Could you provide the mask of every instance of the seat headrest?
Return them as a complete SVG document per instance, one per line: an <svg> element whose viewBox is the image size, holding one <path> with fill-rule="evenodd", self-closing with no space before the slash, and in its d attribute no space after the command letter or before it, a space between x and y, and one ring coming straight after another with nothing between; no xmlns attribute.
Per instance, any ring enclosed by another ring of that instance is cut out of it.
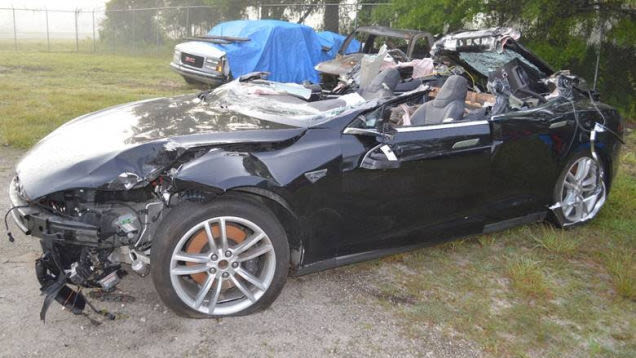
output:
<svg viewBox="0 0 636 358"><path fill-rule="evenodd" d="M384 70L377 75L366 88L363 88L360 94L367 100L378 98L384 98L392 96L395 88L401 80L399 72L396 68L390 68Z"/></svg>
<svg viewBox="0 0 636 358"><path fill-rule="evenodd" d="M436 98L432 101L432 105L436 107L445 107L448 103L459 100L465 101L467 94L468 85L467 81L464 77L457 75L451 75L445 82L442 86Z"/></svg>

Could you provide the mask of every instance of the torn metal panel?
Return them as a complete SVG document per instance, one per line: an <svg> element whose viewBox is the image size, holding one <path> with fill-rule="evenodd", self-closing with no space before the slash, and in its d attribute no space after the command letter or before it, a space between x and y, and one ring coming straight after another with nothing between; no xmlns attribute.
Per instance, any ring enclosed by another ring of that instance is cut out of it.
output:
<svg viewBox="0 0 636 358"><path fill-rule="evenodd" d="M365 33L380 36L386 36L390 37L401 38L407 40L413 39L416 35L427 33L422 31L417 30L399 29L394 29L389 27L379 26L362 26L358 28L357 27L356 32Z"/></svg>
<svg viewBox="0 0 636 358"><path fill-rule="evenodd" d="M375 53L371 53L370 48L367 46L357 53L346 53L349 45L355 38L355 36L380 36L404 40L408 43L404 51L407 58L401 60L403 61L412 59L415 43L421 39L426 39L429 47L433 42L433 36L428 32L413 30L393 29L388 27L376 26L364 26L358 28L351 33L343 43L339 51L339 55L334 59L322 62L315 66L315 69L321 73L333 75L344 75L352 71L361 61L364 55L375 55Z"/></svg>
<svg viewBox="0 0 636 358"><path fill-rule="evenodd" d="M438 52L442 50L453 51L501 51L507 40L518 40L522 34L518 30L511 28L501 27L475 31L469 31L454 33L443 37L435 42L432 47L431 52L433 56Z"/></svg>
<svg viewBox="0 0 636 358"><path fill-rule="evenodd" d="M322 73L336 75L343 75L348 73L352 71L355 66L360 63L360 61L364 55L363 53L356 53L352 54L340 56L332 60L319 63L315 68L318 71Z"/></svg>

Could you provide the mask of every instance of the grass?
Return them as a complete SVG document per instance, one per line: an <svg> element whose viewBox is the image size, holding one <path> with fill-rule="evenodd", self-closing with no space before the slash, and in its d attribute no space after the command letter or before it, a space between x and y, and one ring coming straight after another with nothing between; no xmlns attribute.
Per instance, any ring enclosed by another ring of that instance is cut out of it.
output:
<svg viewBox="0 0 636 358"><path fill-rule="evenodd" d="M154 97L167 96L197 91L197 89L186 85L182 78L169 69L170 56L135 56L108 54L72 53L73 52L53 53L33 51L24 51L0 50L0 144L9 145L20 148L28 148L41 138L66 121L83 114L117 104Z"/></svg>
<svg viewBox="0 0 636 358"><path fill-rule="evenodd" d="M459 241L343 268L346 273L367 272L369 278L364 284L374 295L364 296L393 313L400 322L403 333L416 340L432 327L439 327L448 335L473 342L491 356L550 357L579 356L636 357L636 264L634 260L636 249L636 132L632 131L622 154L620 171L606 205L596 219L585 226L564 231L545 225L533 225ZM78 53L47 53L34 50L17 52L0 48L0 143L26 149L53 129L73 117L108 106L135 100L197 91L168 69L169 56L143 56Z"/></svg>
<svg viewBox="0 0 636 358"><path fill-rule="evenodd" d="M631 131L621 158L621 166L608 201L596 219L586 225L568 230L560 230L544 223L512 229L507 231L454 242L360 265L349 270L356 271L370 271L370 284L381 288L382 294L373 297L402 320L405 333L416 339L430 326L439 326L450 336L464 338L477 344L490 356L545 357L636 357L636 267L636 159L634 154L636 132ZM411 297L408 303L396 305L394 297Z"/></svg>
<svg viewBox="0 0 636 358"><path fill-rule="evenodd" d="M537 242L538 246L549 252L566 256L575 253L579 245L579 241L575 237L568 235L566 231L557 229L550 226L545 226L536 233L532 233L530 234L533 240Z"/></svg>
<svg viewBox="0 0 636 358"><path fill-rule="evenodd" d="M506 270L507 276L510 278L512 287L524 296L534 298L547 298L551 296L548 280L542 268L542 263L539 261L526 256L513 256L507 265Z"/></svg>

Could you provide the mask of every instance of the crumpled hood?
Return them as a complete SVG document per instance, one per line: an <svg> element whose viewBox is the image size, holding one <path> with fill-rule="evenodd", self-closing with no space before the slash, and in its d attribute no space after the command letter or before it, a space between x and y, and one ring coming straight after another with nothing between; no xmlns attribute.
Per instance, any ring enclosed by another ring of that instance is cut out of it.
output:
<svg viewBox="0 0 636 358"><path fill-rule="evenodd" d="M16 170L25 195L29 199L34 200L51 193L74 188L99 188L118 190L111 185L122 173L144 180L165 168L188 148L216 144L250 142L274 142L287 140L301 135L305 129L253 118L229 111L212 108L194 95L140 101L109 108L77 118L63 125L43 139L25 155L18 165Z"/></svg>

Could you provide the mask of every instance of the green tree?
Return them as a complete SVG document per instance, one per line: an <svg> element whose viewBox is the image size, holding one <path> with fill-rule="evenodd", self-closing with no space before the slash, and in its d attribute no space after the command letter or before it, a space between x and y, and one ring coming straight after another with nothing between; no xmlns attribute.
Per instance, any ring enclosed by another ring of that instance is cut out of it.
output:
<svg viewBox="0 0 636 358"><path fill-rule="evenodd" d="M206 33L215 25L221 22L226 21L240 19L244 17L247 6L256 1L240 0L165 0L163 5L178 8L172 9L161 10L161 17L164 29L171 34L180 34L179 37L186 37L196 35L202 35Z"/></svg>
<svg viewBox="0 0 636 358"><path fill-rule="evenodd" d="M156 43L163 41L165 35L161 25L160 19L157 15L157 10L138 10L132 11L132 9L145 9L152 8L157 6L157 1L153 0L110 0L105 7L105 18L99 31L101 40L113 44L127 44L136 46L140 44Z"/></svg>
<svg viewBox="0 0 636 358"><path fill-rule="evenodd" d="M140 45L161 43L168 39L177 39L189 36L205 34L212 26L220 22L237 19L244 17L247 6L256 1L240 0L111 0L106 4L105 13L105 18L101 25L100 37L103 41L115 44L127 44L136 47Z"/></svg>

